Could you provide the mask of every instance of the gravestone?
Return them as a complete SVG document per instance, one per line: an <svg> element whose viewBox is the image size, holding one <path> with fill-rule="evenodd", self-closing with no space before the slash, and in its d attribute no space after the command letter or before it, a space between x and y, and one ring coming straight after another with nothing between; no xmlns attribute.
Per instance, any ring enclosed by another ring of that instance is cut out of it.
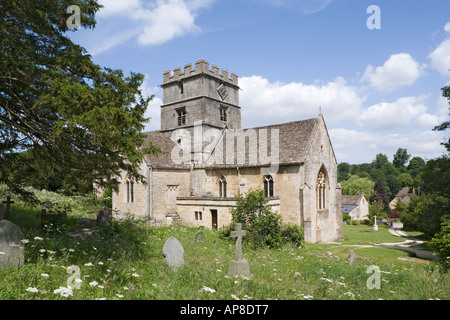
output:
<svg viewBox="0 0 450 320"><path fill-rule="evenodd" d="M24 245L22 242L24 236L20 229L14 224L8 220L2 220L0 223L0 270L8 269L12 266L17 267L23 265L24 261Z"/></svg>
<svg viewBox="0 0 450 320"><path fill-rule="evenodd" d="M6 204L6 210L4 216L5 219L9 218L10 210L10 205L15 203L13 202L15 201L11 201L11 198L8 194L6 201L1 202L5 204Z"/></svg>
<svg viewBox="0 0 450 320"><path fill-rule="evenodd" d="M167 240L164 245L163 250L163 254L165 258L165 262L168 266L174 270L184 265L184 250L182 245L179 240L172 236L167 239Z"/></svg>
<svg viewBox="0 0 450 320"><path fill-rule="evenodd" d="M353 250L352 249L349 253L348 260L348 264L351 265L354 263L355 258L355 254Z"/></svg>
<svg viewBox="0 0 450 320"><path fill-rule="evenodd" d="M235 231L232 231L230 235L231 237L235 237L237 238L236 242L235 259L230 261L229 266L228 276L232 277L238 275L243 276L247 276L247 277L251 276L247 259L243 259L242 252L242 237L246 235L246 231L242 229L241 223L235 223Z"/></svg>
<svg viewBox="0 0 450 320"><path fill-rule="evenodd" d="M377 219L376 221L376 216L374 216L374 223L373 228L376 232L378 230Z"/></svg>
<svg viewBox="0 0 450 320"><path fill-rule="evenodd" d="M4 208L2 203L0 203L0 221L4 219Z"/></svg>
<svg viewBox="0 0 450 320"><path fill-rule="evenodd" d="M106 206L105 206L98 212L97 217L97 225L100 227L109 227L111 226L112 218L112 211Z"/></svg>
<svg viewBox="0 0 450 320"><path fill-rule="evenodd" d="M202 243L203 239L203 236L204 234L202 230L198 230L195 234L193 239L194 243Z"/></svg>

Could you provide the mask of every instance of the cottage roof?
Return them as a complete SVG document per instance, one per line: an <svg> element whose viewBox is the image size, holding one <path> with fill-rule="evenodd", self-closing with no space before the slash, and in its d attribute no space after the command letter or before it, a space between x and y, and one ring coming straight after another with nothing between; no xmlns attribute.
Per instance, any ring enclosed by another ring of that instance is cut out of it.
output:
<svg viewBox="0 0 450 320"><path fill-rule="evenodd" d="M361 195L342 195L341 202L342 205L358 205Z"/></svg>

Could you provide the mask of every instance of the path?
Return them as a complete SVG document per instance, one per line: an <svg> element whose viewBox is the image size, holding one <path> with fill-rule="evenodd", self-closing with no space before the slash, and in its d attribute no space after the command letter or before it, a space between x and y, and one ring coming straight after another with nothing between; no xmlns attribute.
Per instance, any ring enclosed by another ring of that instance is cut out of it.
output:
<svg viewBox="0 0 450 320"><path fill-rule="evenodd" d="M407 240L402 242L388 243L384 243L369 245L345 245L347 246L351 246L363 248L364 247L382 247L402 250L411 252L415 253L417 257L421 258L430 259L436 259L436 256L430 251L424 249L418 248L413 247L424 243L424 241L411 237L407 235L399 229L395 229L391 227L389 230L390 234L401 237Z"/></svg>

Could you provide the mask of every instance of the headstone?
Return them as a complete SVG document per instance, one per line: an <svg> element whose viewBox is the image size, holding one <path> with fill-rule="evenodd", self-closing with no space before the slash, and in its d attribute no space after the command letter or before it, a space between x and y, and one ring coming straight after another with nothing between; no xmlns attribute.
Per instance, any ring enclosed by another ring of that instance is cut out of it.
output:
<svg viewBox="0 0 450 320"><path fill-rule="evenodd" d="M403 224L400 222L395 222L392 224L392 228L397 229L401 229L403 228Z"/></svg>
<svg viewBox="0 0 450 320"><path fill-rule="evenodd" d="M106 206L105 206L98 212L97 217L97 225L100 227L110 227L112 222L112 211Z"/></svg>
<svg viewBox="0 0 450 320"><path fill-rule="evenodd" d="M229 269L228 276L232 276L231 277L239 275L242 276L247 276L245 277L251 276L247 259L243 259L242 252L242 237L246 235L246 231L242 229L241 223L235 223L235 231L232 231L230 237L237 237L236 243L235 260L231 260L229 265Z"/></svg>
<svg viewBox="0 0 450 320"><path fill-rule="evenodd" d="M14 224L8 220L2 220L0 223L0 270L8 269L12 266L17 267L23 265L24 261L24 245L22 242L24 236L20 229Z"/></svg>
<svg viewBox="0 0 450 320"><path fill-rule="evenodd" d="M8 218L10 213L10 205L15 203L13 202L15 201L11 201L11 198L8 194L6 201L1 202L5 204L6 204L5 218Z"/></svg>
<svg viewBox="0 0 450 320"><path fill-rule="evenodd" d="M167 239L167 240L164 245L163 250L163 254L165 258L165 262L168 266L174 270L184 265L184 250L182 245L179 240L172 236Z"/></svg>
<svg viewBox="0 0 450 320"><path fill-rule="evenodd" d="M376 232L378 230L377 219L376 221L376 216L374 216L374 223L373 228Z"/></svg>
<svg viewBox="0 0 450 320"><path fill-rule="evenodd" d="M195 233L193 241L196 243L202 243L203 239L203 236L204 234L202 230L199 230Z"/></svg>
<svg viewBox="0 0 450 320"><path fill-rule="evenodd" d="M4 219L4 207L2 203L0 203L0 221Z"/></svg>
<svg viewBox="0 0 450 320"><path fill-rule="evenodd" d="M349 253L348 260L348 264L351 265L354 263L355 258L355 254L353 250L352 249Z"/></svg>
<svg viewBox="0 0 450 320"><path fill-rule="evenodd" d="M94 230L86 228L80 228L68 233L67 232L67 236L79 240L86 240L99 237L99 233L98 230Z"/></svg>

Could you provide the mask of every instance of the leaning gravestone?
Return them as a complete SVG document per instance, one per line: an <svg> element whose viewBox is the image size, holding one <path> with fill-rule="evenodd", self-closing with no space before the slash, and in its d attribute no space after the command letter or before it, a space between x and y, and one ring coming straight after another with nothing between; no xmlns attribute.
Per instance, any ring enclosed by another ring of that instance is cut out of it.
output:
<svg viewBox="0 0 450 320"><path fill-rule="evenodd" d="M195 233L193 241L196 243L202 243L203 239L203 235L204 235L202 230L199 230Z"/></svg>
<svg viewBox="0 0 450 320"><path fill-rule="evenodd" d="M112 211L106 206L105 206L98 212L97 217L97 225L100 227L109 227L111 226L112 218Z"/></svg>
<svg viewBox="0 0 450 320"><path fill-rule="evenodd" d="M2 220L0 223L0 270L4 270L9 268L12 266L17 267L23 265L24 261L24 245L22 242L24 236L20 229L16 225L11 222L7 220Z"/></svg>
<svg viewBox="0 0 450 320"><path fill-rule="evenodd" d="M168 266L174 270L184 265L184 250L182 245L179 240L172 236L165 242L163 249L163 254L165 258L165 262Z"/></svg>
<svg viewBox="0 0 450 320"><path fill-rule="evenodd" d="M353 264L355 260L355 254L353 250L352 249L349 253L348 259L347 260L349 265L353 265Z"/></svg>

